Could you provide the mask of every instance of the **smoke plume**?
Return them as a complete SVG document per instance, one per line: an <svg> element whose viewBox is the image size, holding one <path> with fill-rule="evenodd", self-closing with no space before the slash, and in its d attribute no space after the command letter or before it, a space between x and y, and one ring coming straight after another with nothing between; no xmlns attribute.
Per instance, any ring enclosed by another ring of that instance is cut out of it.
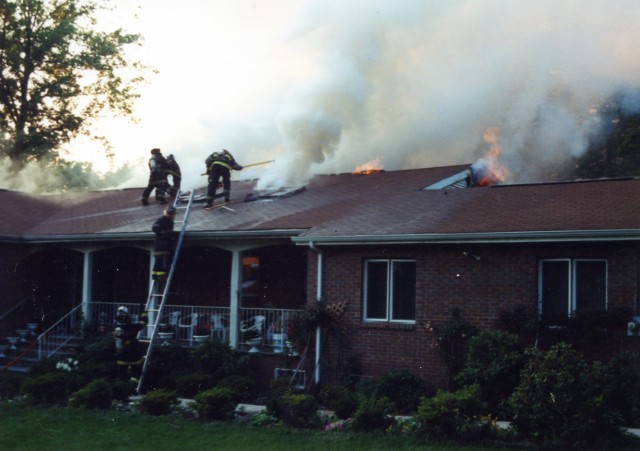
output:
<svg viewBox="0 0 640 451"><path fill-rule="evenodd" d="M357 166L376 159L388 170L473 163L490 149L483 136L488 128L494 131L512 182L542 180L585 151L591 139L604 134L611 119L599 111L614 93L629 113L640 110L639 4L638 0L538 0L530 3L505 0L250 0L176 3L168 0L140 0L139 22L145 41L142 56L159 70L158 79L150 79L137 111L142 122L118 132L100 131L112 138L117 159L137 165L137 173L119 186L145 186L148 173L145 162L152 147L161 147L165 155L173 153L182 167L184 188L203 187L207 179L201 176L206 156L217 149L228 148L241 165L275 159L273 164L249 168L234 177L259 179L259 187L304 184L313 174L351 172ZM177 28L169 33L164 18Z"/></svg>
<svg viewBox="0 0 640 451"><path fill-rule="evenodd" d="M484 129L496 127L504 163L509 167L512 181L529 181L542 178L585 151L591 136L605 132L598 109L613 93L621 93L630 112L640 105L637 94L630 94L640 83L640 60L636 54L640 39L637 28L640 18L640 5L633 1L612 2L550 1L522 2L474 1L425 2L343 2L329 9L315 2L304 14L302 31L295 38L322 54L318 72L302 89L292 92L280 111L278 122L285 162L262 177L262 183L294 183L316 172L348 172L361 163L379 156L387 170L474 162L489 149L482 139Z"/></svg>

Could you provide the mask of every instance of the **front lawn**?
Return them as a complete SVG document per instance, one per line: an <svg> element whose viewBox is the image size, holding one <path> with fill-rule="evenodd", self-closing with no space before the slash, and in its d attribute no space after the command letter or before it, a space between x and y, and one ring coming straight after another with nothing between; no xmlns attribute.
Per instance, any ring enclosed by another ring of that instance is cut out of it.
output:
<svg viewBox="0 0 640 451"><path fill-rule="evenodd" d="M449 446L426 444L424 440L399 436L358 434L345 432L325 432L293 429L284 427L260 427L230 423L204 422L171 416L156 417L112 411L33 407L14 403L1 403L0 408L0 449L7 450L133 450L242 450L357 450L389 450L393 449L442 451L449 450L496 450L495 445L489 448L453 445Z"/></svg>

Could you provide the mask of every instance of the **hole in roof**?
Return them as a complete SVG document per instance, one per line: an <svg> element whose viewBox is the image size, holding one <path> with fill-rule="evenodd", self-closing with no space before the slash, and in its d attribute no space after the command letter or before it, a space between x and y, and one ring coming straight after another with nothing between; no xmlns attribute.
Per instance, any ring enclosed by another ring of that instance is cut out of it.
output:
<svg viewBox="0 0 640 451"><path fill-rule="evenodd" d="M298 187L284 187L269 189L261 190L257 190L249 194L245 198L244 202L250 202L262 200L273 200L277 199L290 197L295 195L306 190L305 186L300 186Z"/></svg>

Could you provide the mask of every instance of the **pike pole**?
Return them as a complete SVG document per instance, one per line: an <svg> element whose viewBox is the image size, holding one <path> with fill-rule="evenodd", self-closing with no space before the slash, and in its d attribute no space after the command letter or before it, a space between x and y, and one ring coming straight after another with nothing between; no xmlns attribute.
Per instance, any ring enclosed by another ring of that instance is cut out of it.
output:
<svg viewBox="0 0 640 451"><path fill-rule="evenodd" d="M276 160L269 160L261 162L245 165L243 167L243 169L246 168L261 165L271 163L275 161ZM207 173L203 173L200 175L207 175Z"/></svg>
<svg viewBox="0 0 640 451"><path fill-rule="evenodd" d="M250 164L246 165L243 166L243 169L249 167L266 164L274 162L276 160L269 160L267 161L266 161L255 163Z"/></svg>

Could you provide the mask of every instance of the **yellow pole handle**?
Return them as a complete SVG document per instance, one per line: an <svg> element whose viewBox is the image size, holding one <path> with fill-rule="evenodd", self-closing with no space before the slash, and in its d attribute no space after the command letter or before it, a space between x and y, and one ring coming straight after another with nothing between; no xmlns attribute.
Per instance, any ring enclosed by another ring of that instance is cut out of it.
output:
<svg viewBox="0 0 640 451"><path fill-rule="evenodd" d="M243 169L249 167L266 164L274 162L276 160L267 160L269 161L265 161L251 164L243 166ZM203 173L200 175L207 175L207 173Z"/></svg>

